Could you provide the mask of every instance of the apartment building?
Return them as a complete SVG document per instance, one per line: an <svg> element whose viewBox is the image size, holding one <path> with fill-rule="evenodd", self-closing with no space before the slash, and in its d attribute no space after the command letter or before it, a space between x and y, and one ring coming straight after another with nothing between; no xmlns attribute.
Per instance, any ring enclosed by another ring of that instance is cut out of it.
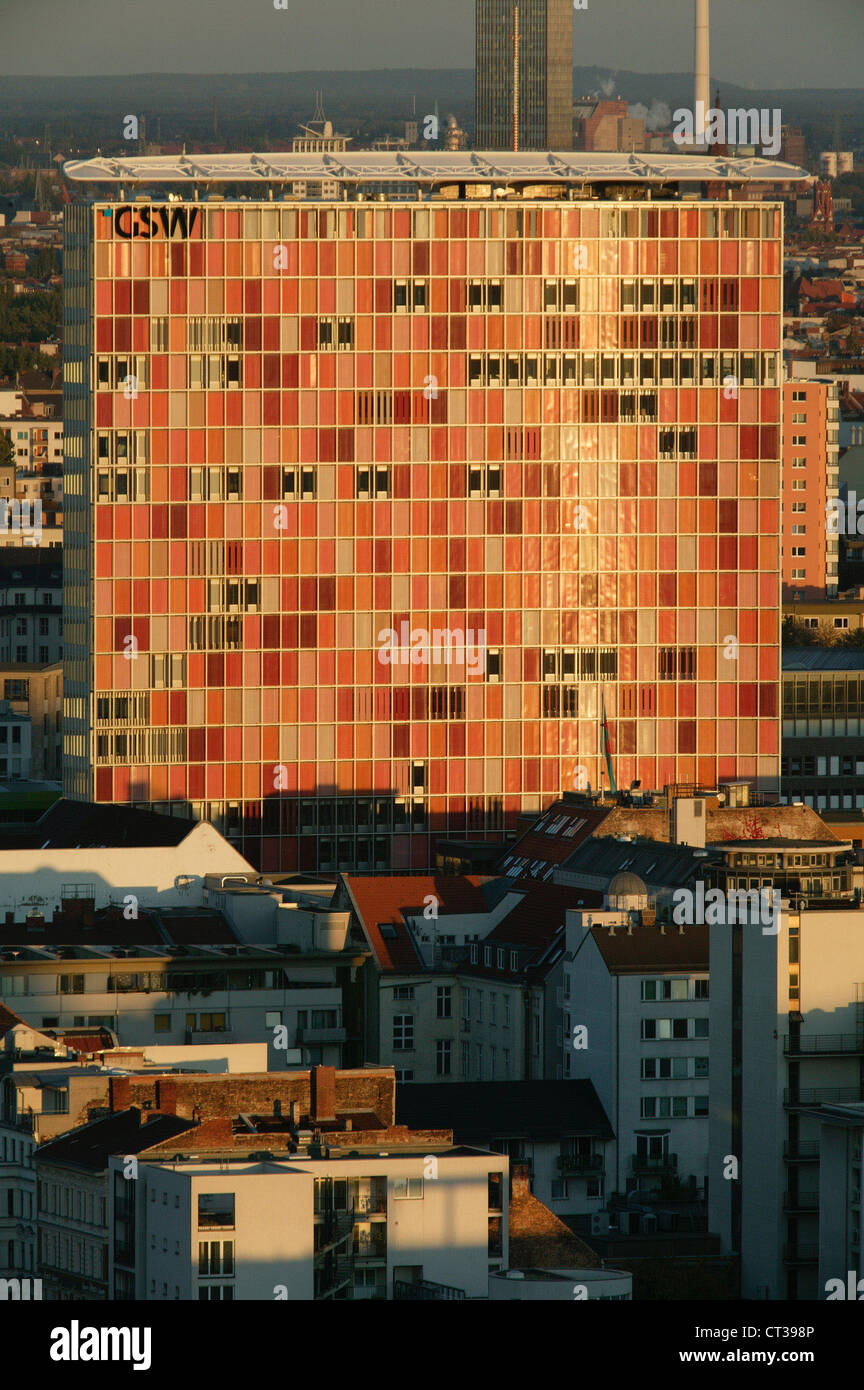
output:
<svg viewBox="0 0 864 1390"><path fill-rule="evenodd" d="M864 652L858 649L840 650L829 648L785 648L782 659L782 802L802 802L819 810L864 809Z"/></svg>
<svg viewBox="0 0 864 1390"><path fill-rule="evenodd" d="M57 662L44 665L14 662L0 663L0 696L10 704L15 713L29 716L31 736L31 775L34 781L59 781L62 775L61 757L62 745L62 663Z"/></svg>
<svg viewBox="0 0 864 1390"><path fill-rule="evenodd" d="M62 588L63 572L61 559L46 549L13 548L5 547L0 552L0 660L6 663L47 665L61 660L63 649Z"/></svg>
<svg viewBox="0 0 864 1390"><path fill-rule="evenodd" d="M545 159L526 153L351 154L334 166L317 155L206 156L172 171L179 199L159 203L166 166L141 159L68 163L68 178L104 185L104 197L66 209L64 330L66 599L72 634L64 680L65 789L74 799L180 808L213 822L263 870L420 871L435 862L436 836L497 835L573 786L602 784L604 709L621 786L707 785L742 777L771 792L779 778L779 635L782 205L746 201L750 179L797 178L800 171L764 161L736 169L721 159L617 155ZM283 200L292 176L338 178L342 202ZM221 179L253 185L251 201L209 201ZM627 205L606 196L627 183Z"/></svg>
<svg viewBox="0 0 864 1390"><path fill-rule="evenodd" d="M817 1297L860 1301L863 1293L864 1259L862 1255L862 1145L864 1141L864 1103L839 1104L825 1103L808 1112L808 1118L818 1123L818 1222L819 1244ZM810 1141L809 1150L812 1154L815 1141Z"/></svg>
<svg viewBox="0 0 864 1390"><path fill-rule="evenodd" d="M562 997L564 920L568 907L601 899L583 889L471 876L457 877L365 878L345 875L339 903L351 908L351 939L370 951L361 982L364 1057L395 1067L399 1080L408 1083L560 1079L562 1060Z"/></svg>
<svg viewBox="0 0 864 1390"><path fill-rule="evenodd" d="M108 1164L110 1154L122 1154L126 1182L134 1182L135 1167L129 1161L143 1148L187 1132L193 1123L173 1116L142 1112L133 1109L94 1120L40 1145L35 1154L33 1164L38 1184L38 1229L39 1269L43 1284L43 1298L61 1301L104 1300L109 1298Z"/></svg>
<svg viewBox="0 0 864 1390"><path fill-rule="evenodd" d="M2 1106L0 1110L0 1278L27 1278L36 1275L36 1187L33 1166L34 1138L29 1129L17 1124ZM21 1022L17 1014L0 1002L0 1047L5 1047L8 1036Z"/></svg>
<svg viewBox="0 0 864 1390"><path fill-rule="evenodd" d="M525 1170L529 1191L557 1216L591 1216L605 1208L607 1151L615 1135L590 1080L548 1081L458 1082L447 1087L425 1084L397 1085L397 1118L411 1128L452 1125L455 1142L507 1154L513 1175L517 1165ZM511 1260L519 1261L521 1257L511 1246Z"/></svg>
<svg viewBox="0 0 864 1390"><path fill-rule="evenodd" d="M807 381L796 378L783 383L782 502L783 598L785 602L813 601L838 595L838 526L829 527L825 522L840 493L839 465L840 385L829 379Z"/></svg>
<svg viewBox="0 0 864 1390"><path fill-rule="evenodd" d="M126 921L133 922L135 912L204 906L204 888L208 875L257 877L249 863L210 824L118 806L89 806L58 799L37 820L4 826L0 835L0 914L7 927L26 924L48 926L79 904L96 913L118 906L129 911ZM14 687L6 697L13 701L18 689Z"/></svg>
<svg viewBox="0 0 864 1390"><path fill-rule="evenodd" d="M309 1154L247 1161L217 1153L210 1159L157 1160L150 1155L139 1162L137 1182L124 1182L121 1158L111 1159L113 1177L109 1271L114 1299L233 1301L411 1297L401 1286L413 1285L433 1296L486 1297L490 1270L507 1266L506 1204L503 1197L507 1158L429 1142L407 1153L392 1144L386 1158L349 1140L351 1147L329 1145L329 1158Z"/></svg>
<svg viewBox="0 0 864 1390"><path fill-rule="evenodd" d="M566 936L569 1009L565 1012L565 1075L591 1080L616 1136L614 1153L605 1164L608 1190L624 1194L662 1187L693 1198L706 1187L708 1175L709 1056L708 928L699 925L679 926L656 921L643 880L626 870L611 879L602 909L568 911Z"/></svg>
<svg viewBox="0 0 864 1390"><path fill-rule="evenodd" d="M0 703L0 778L12 780L30 780L32 776L32 728L30 716L16 711L10 701L3 699Z"/></svg>
<svg viewBox="0 0 864 1390"><path fill-rule="evenodd" d="M826 1259L833 1263L849 1254L856 1208L848 1208L842 1223L843 1247L839 1219L844 1190L851 1201L852 1150L822 1129L822 1106L830 1123L831 1108L862 1103L861 1060L864 1055L864 941L861 909L852 901L803 910L784 902L777 933L766 933L760 925L710 926L711 1016L710 1060L711 1080L709 1228L722 1234L724 1251L741 1254L741 1297L793 1300L825 1297L819 1248L824 1233ZM826 1225L820 1228L823 1143L825 1156ZM827 1183L840 1182L843 1163L843 1188L828 1196ZM845 1277L845 1268L830 1270L830 1277Z"/></svg>

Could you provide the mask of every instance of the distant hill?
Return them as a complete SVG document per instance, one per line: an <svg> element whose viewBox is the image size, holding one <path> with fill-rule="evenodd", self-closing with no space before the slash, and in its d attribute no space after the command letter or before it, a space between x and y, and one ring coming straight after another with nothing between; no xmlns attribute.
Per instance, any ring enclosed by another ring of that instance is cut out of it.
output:
<svg viewBox="0 0 864 1390"><path fill-rule="evenodd" d="M233 144L266 135L278 140L296 132L297 122L312 117L316 90L323 90L327 116L344 132L358 135L397 125L410 117L415 103L418 117L437 109L443 118L452 112L469 133L473 130L474 69L386 69L363 71L322 71L249 74L144 74L128 76L57 77L1 77L0 137L17 134L42 136L46 123L56 146L74 133L79 140L98 138L107 144L119 141L125 114L145 116L148 139L224 140ZM840 148L856 148L864 143L864 93L860 90L800 90L756 91L718 81L722 106L780 107L784 123L803 127L817 145L833 148L836 117L840 117ZM692 103L693 82L690 73L649 74L579 66L574 74L574 95L618 95L649 108L660 101L673 109ZM214 98L216 103L216 136L214 132Z"/></svg>

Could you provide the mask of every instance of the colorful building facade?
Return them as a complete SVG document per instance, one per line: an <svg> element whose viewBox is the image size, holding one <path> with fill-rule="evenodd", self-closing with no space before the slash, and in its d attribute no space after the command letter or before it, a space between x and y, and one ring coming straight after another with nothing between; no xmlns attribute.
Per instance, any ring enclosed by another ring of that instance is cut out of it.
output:
<svg viewBox="0 0 864 1390"><path fill-rule="evenodd" d="M415 202L80 202L67 210L65 764L66 796L179 810L212 820L260 868L419 870L434 862L434 837L497 835L568 790L609 785L600 723L604 708L617 788L746 779L771 792L779 775L782 207L731 202L606 202L600 189L581 202L526 196L478 207L470 182Z"/></svg>

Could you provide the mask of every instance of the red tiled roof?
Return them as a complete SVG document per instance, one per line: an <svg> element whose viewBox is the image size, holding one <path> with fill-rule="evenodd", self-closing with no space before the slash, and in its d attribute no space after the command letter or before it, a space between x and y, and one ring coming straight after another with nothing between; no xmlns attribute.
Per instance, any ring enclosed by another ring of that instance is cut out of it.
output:
<svg viewBox="0 0 864 1390"><path fill-rule="evenodd" d="M421 968L421 962L404 920L405 915L422 914L425 898L434 897L438 900L438 917L454 914L487 912L488 907L481 890L483 884L489 881L488 876L403 876L357 877L345 875L344 882L381 969L403 971ZM379 928L381 924L392 926L397 934L392 938L383 937Z"/></svg>

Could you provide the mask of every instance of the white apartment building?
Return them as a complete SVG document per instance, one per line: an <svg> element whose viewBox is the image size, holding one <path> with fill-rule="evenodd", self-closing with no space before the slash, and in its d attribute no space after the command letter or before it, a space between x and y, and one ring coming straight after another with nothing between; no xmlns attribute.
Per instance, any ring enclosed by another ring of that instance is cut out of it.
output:
<svg viewBox="0 0 864 1390"><path fill-rule="evenodd" d="M603 909L568 912L565 962L564 1075L590 1079L617 1138L606 1150L606 1188L623 1194L677 1181L693 1195L704 1186L708 1169L709 1039L708 939L706 927L655 924L643 880L625 871L611 880Z"/></svg>
<svg viewBox="0 0 864 1390"><path fill-rule="evenodd" d="M864 1150L864 1103L836 1104L827 1103L807 1114L819 1124L818 1152L819 1156L818 1219L819 1240L817 1297L861 1301L864 1297L864 1256L861 1249L864 1236L864 1207L862 1201L862 1154Z"/></svg>
<svg viewBox="0 0 864 1390"><path fill-rule="evenodd" d="M30 780L32 767L32 725L30 716L16 711L9 700L2 699L0 703L0 779L19 780Z"/></svg>
<svg viewBox="0 0 864 1390"><path fill-rule="evenodd" d="M96 912L115 905L137 911L204 906L205 879L214 873L258 877L249 864L211 825L168 817L152 818L124 808L80 806L76 803L58 802L45 813L26 836L0 837L0 919L11 913L16 923L31 923L37 915L47 926L74 900L88 900Z"/></svg>
<svg viewBox="0 0 864 1390"><path fill-rule="evenodd" d="M315 1157L300 1153L284 1158L222 1159L217 1155L161 1163L141 1155L136 1182L124 1180L122 1158L111 1158L109 1280L114 1300L289 1301L358 1298L389 1299L414 1295L487 1297L490 1271L507 1267L506 1157L455 1147L403 1153L394 1148L387 1154Z"/></svg>
<svg viewBox="0 0 864 1390"><path fill-rule="evenodd" d="M27 1128L6 1119L0 1113L0 1279L29 1278L36 1274L36 1179L33 1167L34 1138Z"/></svg>
<svg viewBox="0 0 864 1390"><path fill-rule="evenodd" d="M828 1185L839 1181L840 1139L826 1131L833 1108L864 1102L861 1064L864 1057L864 913L853 902L821 910L794 910L785 902L776 935L755 924L710 927L711 1014L711 1084L709 1230L721 1232L725 1253L741 1253L742 1298L792 1300L825 1297L820 1244L825 1241L824 1267L844 1260L841 1244L851 1230L844 1215L842 1236L837 1217L819 1215L844 1203L840 1190L828 1196ZM825 1205L820 1167L820 1140L826 1154ZM852 1178L848 1167L842 1182L851 1195ZM842 1277L851 1264L825 1275ZM816 1106L832 1107L821 1116L813 1112Z"/></svg>

